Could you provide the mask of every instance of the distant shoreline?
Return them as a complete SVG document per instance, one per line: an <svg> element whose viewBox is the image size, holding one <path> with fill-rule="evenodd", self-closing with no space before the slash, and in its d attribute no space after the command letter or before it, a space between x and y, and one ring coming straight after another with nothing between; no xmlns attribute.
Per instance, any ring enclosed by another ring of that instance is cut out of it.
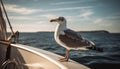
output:
<svg viewBox="0 0 120 69"><path fill-rule="evenodd" d="M103 30L94 30L92 31L77 31L75 32L87 33L111 33L109 31ZM39 31L36 33L43 32L55 32L53 31Z"/></svg>
<svg viewBox="0 0 120 69"><path fill-rule="evenodd" d="M93 30L89 31L77 31L75 32L86 33L109 33L107 34L111 33L114 33L119 34L119 32L111 32L104 30ZM40 33L38 32L42 33L40 32L47 33L51 33L55 31L39 31L37 32L19 32L22 33ZM8 33L10 33L9 31Z"/></svg>
<svg viewBox="0 0 120 69"><path fill-rule="evenodd" d="M79 31L77 32L89 33L111 33L109 31L103 30L95 30L93 31Z"/></svg>

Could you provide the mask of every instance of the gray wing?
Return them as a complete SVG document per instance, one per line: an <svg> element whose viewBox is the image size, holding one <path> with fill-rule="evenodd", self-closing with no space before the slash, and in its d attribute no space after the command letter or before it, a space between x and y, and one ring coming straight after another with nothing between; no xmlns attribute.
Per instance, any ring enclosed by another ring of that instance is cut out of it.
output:
<svg viewBox="0 0 120 69"><path fill-rule="evenodd" d="M65 45L69 47L76 48L85 46L89 46L89 43L87 42L83 42L83 37L82 39L81 35L79 35L75 32L69 29L68 29L63 32L66 34L62 35L63 34L59 35L59 39L65 44L67 44Z"/></svg>
<svg viewBox="0 0 120 69"><path fill-rule="evenodd" d="M70 38L73 39L79 40L83 40L82 36L78 34L74 31L69 29L65 30L64 31L65 35Z"/></svg>

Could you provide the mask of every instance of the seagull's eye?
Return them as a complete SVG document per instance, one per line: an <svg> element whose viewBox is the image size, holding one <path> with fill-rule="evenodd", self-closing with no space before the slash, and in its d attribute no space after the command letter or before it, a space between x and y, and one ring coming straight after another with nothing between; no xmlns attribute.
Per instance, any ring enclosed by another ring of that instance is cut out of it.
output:
<svg viewBox="0 0 120 69"><path fill-rule="evenodd" d="M61 21L64 21L64 18L60 18L57 20Z"/></svg>

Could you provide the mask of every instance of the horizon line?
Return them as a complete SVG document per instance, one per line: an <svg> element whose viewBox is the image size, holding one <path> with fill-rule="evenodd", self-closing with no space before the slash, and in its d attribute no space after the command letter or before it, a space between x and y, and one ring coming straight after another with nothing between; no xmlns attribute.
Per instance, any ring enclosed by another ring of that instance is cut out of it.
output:
<svg viewBox="0 0 120 69"><path fill-rule="evenodd" d="M114 33L120 33L120 32L111 32L107 30L91 30L83 31L85 30L81 31L75 31L78 32L100 32L104 31L102 32ZM32 33L45 32L55 32L53 31L20 31L18 32L25 33ZM10 31L6 32L9 33L10 33Z"/></svg>

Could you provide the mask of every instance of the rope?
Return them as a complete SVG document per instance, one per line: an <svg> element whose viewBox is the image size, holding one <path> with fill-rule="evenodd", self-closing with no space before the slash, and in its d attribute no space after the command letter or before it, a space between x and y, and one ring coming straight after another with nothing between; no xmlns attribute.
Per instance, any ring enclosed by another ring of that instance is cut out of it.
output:
<svg viewBox="0 0 120 69"><path fill-rule="evenodd" d="M6 11L2 0L0 0L1 2L2 7L6 17L11 30L12 34L14 34L12 27L12 26L9 19Z"/></svg>
<svg viewBox="0 0 120 69"><path fill-rule="evenodd" d="M14 66L14 69L18 69L18 64L15 60L11 60L9 59L3 63L1 67L1 69L6 69L7 66L11 64L15 65Z"/></svg>

